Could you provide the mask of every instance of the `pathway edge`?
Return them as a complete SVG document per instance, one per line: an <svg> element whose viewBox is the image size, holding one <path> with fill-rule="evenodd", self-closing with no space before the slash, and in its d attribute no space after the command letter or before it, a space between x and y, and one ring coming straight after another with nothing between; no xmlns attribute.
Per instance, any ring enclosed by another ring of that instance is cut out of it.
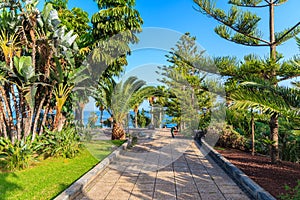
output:
<svg viewBox="0 0 300 200"><path fill-rule="evenodd" d="M203 148L214 161L227 173L232 177L234 181L244 189L256 200L277 200L272 195L261 187L244 173L238 168L225 158L208 144L204 141L202 140L200 145L196 140L195 142L196 146L200 149Z"/></svg>
<svg viewBox="0 0 300 200"><path fill-rule="evenodd" d="M87 172L80 178L71 185L65 190L58 195L58 196L53 199L56 200L70 200L76 198L88 184L92 182L103 170L121 154L127 149L130 142L131 141L127 141L115 150L104 159L95 166L89 171Z"/></svg>

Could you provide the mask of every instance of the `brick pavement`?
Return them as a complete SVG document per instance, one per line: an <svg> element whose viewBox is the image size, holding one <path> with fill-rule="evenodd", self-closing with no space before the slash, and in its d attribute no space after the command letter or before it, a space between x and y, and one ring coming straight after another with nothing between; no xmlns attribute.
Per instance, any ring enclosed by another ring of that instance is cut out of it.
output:
<svg viewBox="0 0 300 200"><path fill-rule="evenodd" d="M77 199L87 200L88 199L102 200L145 199L166 200L171 199L186 200L190 199L195 200L246 200L250 199L246 195L235 183L210 157L205 157L206 154L198 149L193 140L178 136L172 139L169 130L162 130L150 133L144 130L149 133L143 133L143 137L139 138L138 143L133 148L128 150L101 173L83 192Z"/></svg>

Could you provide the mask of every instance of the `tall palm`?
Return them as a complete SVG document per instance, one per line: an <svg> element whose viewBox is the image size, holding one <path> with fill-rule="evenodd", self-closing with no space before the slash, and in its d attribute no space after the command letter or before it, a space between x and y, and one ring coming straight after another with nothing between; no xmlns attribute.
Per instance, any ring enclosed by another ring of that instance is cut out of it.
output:
<svg viewBox="0 0 300 200"><path fill-rule="evenodd" d="M149 86L145 87L146 84L145 81L139 80L135 77L130 77L123 83L122 81L115 86L114 91L112 96L111 109L113 116L114 121L113 126L112 135L112 139L125 139L125 132L123 128L123 123L129 111L136 105L141 104L144 100L150 96L154 95L156 90L155 87Z"/></svg>

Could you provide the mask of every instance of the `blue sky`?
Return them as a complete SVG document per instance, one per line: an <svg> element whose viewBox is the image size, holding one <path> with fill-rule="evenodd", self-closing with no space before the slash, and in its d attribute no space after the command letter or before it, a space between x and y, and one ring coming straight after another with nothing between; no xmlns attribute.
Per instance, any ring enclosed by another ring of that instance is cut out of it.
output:
<svg viewBox="0 0 300 200"><path fill-rule="evenodd" d="M167 64L165 56L168 52L169 48L173 47L181 35L186 32L190 32L192 36L196 36L198 44L205 50L208 55L213 56L236 56L241 59L246 54L254 53L264 57L268 55L269 49L266 47L248 47L236 44L225 40L219 37L214 31L215 26L219 24L212 19L196 11L197 5L191 0L136 0L136 7L144 21L143 27L145 31L141 36L141 44L133 47L132 55L128 58L129 64L126 69L128 74L135 75L153 85L157 84L156 66ZM290 27L300 21L300 16L299 12L300 4L300 0L290 0L285 4L276 8L275 12L276 16L275 21L276 25L274 30L278 31ZM96 3L91 0L69 0L69 8L75 7L79 7L88 12L90 16L98 10ZM277 49L287 59L300 52L293 38ZM260 25L264 38L268 39L268 9L251 9L262 17ZM228 8L227 0L218 0L217 6L223 8Z"/></svg>
<svg viewBox="0 0 300 200"><path fill-rule="evenodd" d="M268 54L268 48L260 47L247 47L232 43L225 40L216 35L213 30L217 23L212 19L196 11L197 5L191 0L136 0L136 7L144 21L143 27L154 27L165 28L180 32L181 33L189 32L194 36L196 36L199 44L206 49L209 55L216 56L222 56L229 55L241 57L244 55L255 52L263 56ZM275 22L276 24L275 29L278 31L284 28L290 27L300 21L300 16L299 12L300 4L300 0L290 0L285 4L276 8L275 12L276 16ZM69 0L69 8L76 7L80 7L86 11L91 15L98 11L95 1L89 0ZM278 48L279 52L284 53L286 57L290 58L290 57L299 52L294 40L291 40L282 46ZM263 30L265 38L268 38L268 33L266 31L268 20L266 15L268 10L264 8L252 10L258 13L262 18L261 29ZM227 8L227 0L218 0L217 5L222 8Z"/></svg>
<svg viewBox="0 0 300 200"><path fill-rule="evenodd" d="M144 39L153 43L153 47L141 48L138 51L134 45L132 55L128 58L129 64L126 69L131 70L137 67L147 65L151 65L155 66L160 65L167 64L165 56L168 52L170 47L174 47L181 34L186 32L190 32L192 36L196 36L198 44L205 50L208 55L213 56L236 56L242 59L244 55L252 53L258 54L262 57L266 57L269 51L268 47L249 47L233 43L220 38L214 31L214 29L218 23L212 19L195 10L198 6L191 0L136 0L136 7L144 21L143 27L146 35L152 29L164 30L162 36L149 39L149 37L143 38L143 34L140 35L142 44ZM276 8L275 13L276 17L275 22L275 27L276 31L280 31L286 28L293 26L300 21L300 16L299 12L300 4L300 0L290 0L285 4ZM96 3L91 0L79 0L69 0L69 8L76 7L80 7L89 13L90 17L98 10ZM278 48L278 51L284 55L286 59L290 58L300 52L294 39L292 39ZM268 9L264 8L262 9L250 9L262 17L260 25L264 38L268 39ZM228 10L227 0L218 0L217 6ZM166 42L164 41L169 40L169 48L161 48L158 44Z"/></svg>

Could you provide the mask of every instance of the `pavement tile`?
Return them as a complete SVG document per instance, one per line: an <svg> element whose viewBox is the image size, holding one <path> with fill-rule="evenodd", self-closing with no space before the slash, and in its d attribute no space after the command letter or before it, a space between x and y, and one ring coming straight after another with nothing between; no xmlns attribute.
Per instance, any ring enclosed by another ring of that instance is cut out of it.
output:
<svg viewBox="0 0 300 200"><path fill-rule="evenodd" d="M123 182L117 182L114 186L113 190L114 189L119 189L132 190L134 187L135 183Z"/></svg>
<svg viewBox="0 0 300 200"><path fill-rule="evenodd" d="M226 200L223 195L219 192L215 193L200 193L201 198L204 200Z"/></svg>
<svg viewBox="0 0 300 200"><path fill-rule="evenodd" d="M155 184L155 192L165 192L163 191L168 192L175 192L175 185L174 183L170 183L168 184Z"/></svg>
<svg viewBox="0 0 300 200"><path fill-rule="evenodd" d="M155 191L153 197L154 200L176 200L176 196L175 192L158 191L157 191Z"/></svg>
<svg viewBox="0 0 300 200"><path fill-rule="evenodd" d="M139 191L135 190L131 193L131 197L130 195L129 200L152 200L153 192L154 191L147 192L149 191Z"/></svg>
<svg viewBox="0 0 300 200"><path fill-rule="evenodd" d="M166 200L170 199L185 200L195 200L199 199L204 200L250 200L247 196L219 166L209 157L204 156L200 150L195 145L192 140L186 140L179 138L171 139L169 133L163 132L156 132L153 140L139 140L139 145L123 154L120 158L116 160L103 171L85 190L77 200L81 199L114 200L131 199L129 200L140 199L149 199Z"/></svg>
<svg viewBox="0 0 300 200"><path fill-rule="evenodd" d="M178 194L177 192L177 200L201 200L201 198L199 194L200 193L185 192L186 193L182 193Z"/></svg>
<svg viewBox="0 0 300 200"><path fill-rule="evenodd" d="M154 183L145 183L141 184L137 184L134 186L134 190L147 191L153 191L154 189Z"/></svg>
<svg viewBox="0 0 300 200"><path fill-rule="evenodd" d="M243 193L239 193L231 194L225 193L224 195L227 200L245 200L249 199L248 196L247 196Z"/></svg>
<svg viewBox="0 0 300 200"><path fill-rule="evenodd" d="M198 191L197 186L191 183L189 184L184 185L186 186L180 186L176 185L176 190L177 194L185 193L188 192L193 193L197 193Z"/></svg>
<svg viewBox="0 0 300 200"><path fill-rule="evenodd" d="M119 178L118 182L124 182L135 183L138 177L136 176L123 176L123 175Z"/></svg>
<svg viewBox="0 0 300 200"><path fill-rule="evenodd" d="M172 180L171 178L167 179L161 179L157 178L156 180L156 184L163 185L175 184L174 183L174 177Z"/></svg>
<svg viewBox="0 0 300 200"><path fill-rule="evenodd" d="M113 189L108 195L105 199L108 200L128 200L131 194L131 190L117 189Z"/></svg>

